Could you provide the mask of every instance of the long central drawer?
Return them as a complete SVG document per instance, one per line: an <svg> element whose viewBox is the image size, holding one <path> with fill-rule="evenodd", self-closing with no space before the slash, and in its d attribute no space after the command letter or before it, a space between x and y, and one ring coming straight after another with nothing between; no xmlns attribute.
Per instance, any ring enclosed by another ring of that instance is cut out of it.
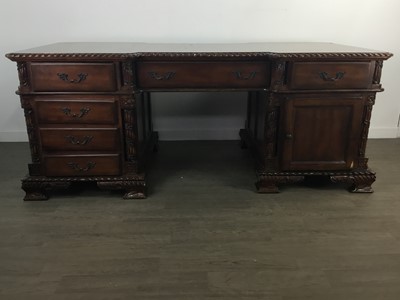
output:
<svg viewBox="0 0 400 300"><path fill-rule="evenodd" d="M269 66L268 62L170 62L137 62L137 75L139 87L144 89L171 88L267 88L270 76Z"/></svg>

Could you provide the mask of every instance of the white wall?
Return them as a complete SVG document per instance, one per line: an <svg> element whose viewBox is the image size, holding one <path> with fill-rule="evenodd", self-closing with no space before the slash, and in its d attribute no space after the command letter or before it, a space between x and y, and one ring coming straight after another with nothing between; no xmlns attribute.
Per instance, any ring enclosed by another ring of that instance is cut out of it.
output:
<svg viewBox="0 0 400 300"><path fill-rule="evenodd" d="M2 0L0 14L0 108L0 141L15 141L26 140L24 120L18 97L14 93L18 84L16 64L3 57L5 53L60 41L135 41L158 42L233 42L266 41L309 41L322 42L326 41L393 52L395 56L384 64L382 81L386 91L378 95L373 114L370 137L396 137L400 102L397 98L400 93L400 25L398 19L400 11L400 0L339 0L333 1L309 0L278 0L274 1L256 0L126 0L70 0L66 1L46 0ZM194 138L235 138L244 121L244 103L241 99L242 94L191 93L187 94L168 93L154 96L155 127L160 130L164 139ZM213 110L209 109L212 102L220 104Z"/></svg>

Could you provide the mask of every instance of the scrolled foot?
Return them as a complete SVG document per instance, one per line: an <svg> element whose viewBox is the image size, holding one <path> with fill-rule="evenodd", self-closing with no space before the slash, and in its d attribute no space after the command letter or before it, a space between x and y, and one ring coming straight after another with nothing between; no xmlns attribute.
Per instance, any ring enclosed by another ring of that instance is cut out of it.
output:
<svg viewBox="0 0 400 300"><path fill-rule="evenodd" d="M26 201L43 201L48 200L49 197L48 196L45 192L39 191L26 191L25 190L26 194L23 200Z"/></svg>
<svg viewBox="0 0 400 300"><path fill-rule="evenodd" d="M124 194L123 199L127 200L140 199L145 199L146 197L145 193L143 192L133 191L129 191Z"/></svg>
<svg viewBox="0 0 400 300"><path fill-rule="evenodd" d="M352 186L349 188L349 192L356 193L372 193L374 192L371 186L370 185L368 186Z"/></svg>

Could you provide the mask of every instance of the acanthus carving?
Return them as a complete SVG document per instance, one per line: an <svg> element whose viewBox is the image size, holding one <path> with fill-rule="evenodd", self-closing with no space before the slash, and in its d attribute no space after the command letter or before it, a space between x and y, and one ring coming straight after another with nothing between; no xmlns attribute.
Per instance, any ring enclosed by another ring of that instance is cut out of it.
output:
<svg viewBox="0 0 400 300"><path fill-rule="evenodd" d="M134 109L135 107L135 100L134 96L124 96L120 97L120 104L122 109Z"/></svg>
<svg viewBox="0 0 400 300"><path fill-rule="evenodd" d="M373 78L373 84L380 84L381 72L382 74L383 61L381 60L377 60L375 63L375 68Z"/></svg>

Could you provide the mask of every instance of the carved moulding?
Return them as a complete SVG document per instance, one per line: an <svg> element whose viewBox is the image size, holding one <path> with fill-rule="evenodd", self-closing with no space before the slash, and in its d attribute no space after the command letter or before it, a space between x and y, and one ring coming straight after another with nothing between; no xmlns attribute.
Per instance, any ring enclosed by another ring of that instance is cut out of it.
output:
<svg viewBox="0 0 400 300"><path fill-rule="evenodd" d="M194 57L207 58L248 58L263 57L275 59L283 58L296 59L312 59L319 58L323 59L327 58L334 59L369 59L384 60L390 58L393 54L386 52L346 52L340 53L334 52L330 53L326 52L312 53L287 53L265 52L137 52L133 53L34 53L12 53L6 54L6 57L14 61L19 61L28 59L32 61L51 59L55 60L68 59L73 59L98 60L98 59L105 60L112 59L125 60L130 58L153 57L180 58L185 57L190 58Z"/></svg>

